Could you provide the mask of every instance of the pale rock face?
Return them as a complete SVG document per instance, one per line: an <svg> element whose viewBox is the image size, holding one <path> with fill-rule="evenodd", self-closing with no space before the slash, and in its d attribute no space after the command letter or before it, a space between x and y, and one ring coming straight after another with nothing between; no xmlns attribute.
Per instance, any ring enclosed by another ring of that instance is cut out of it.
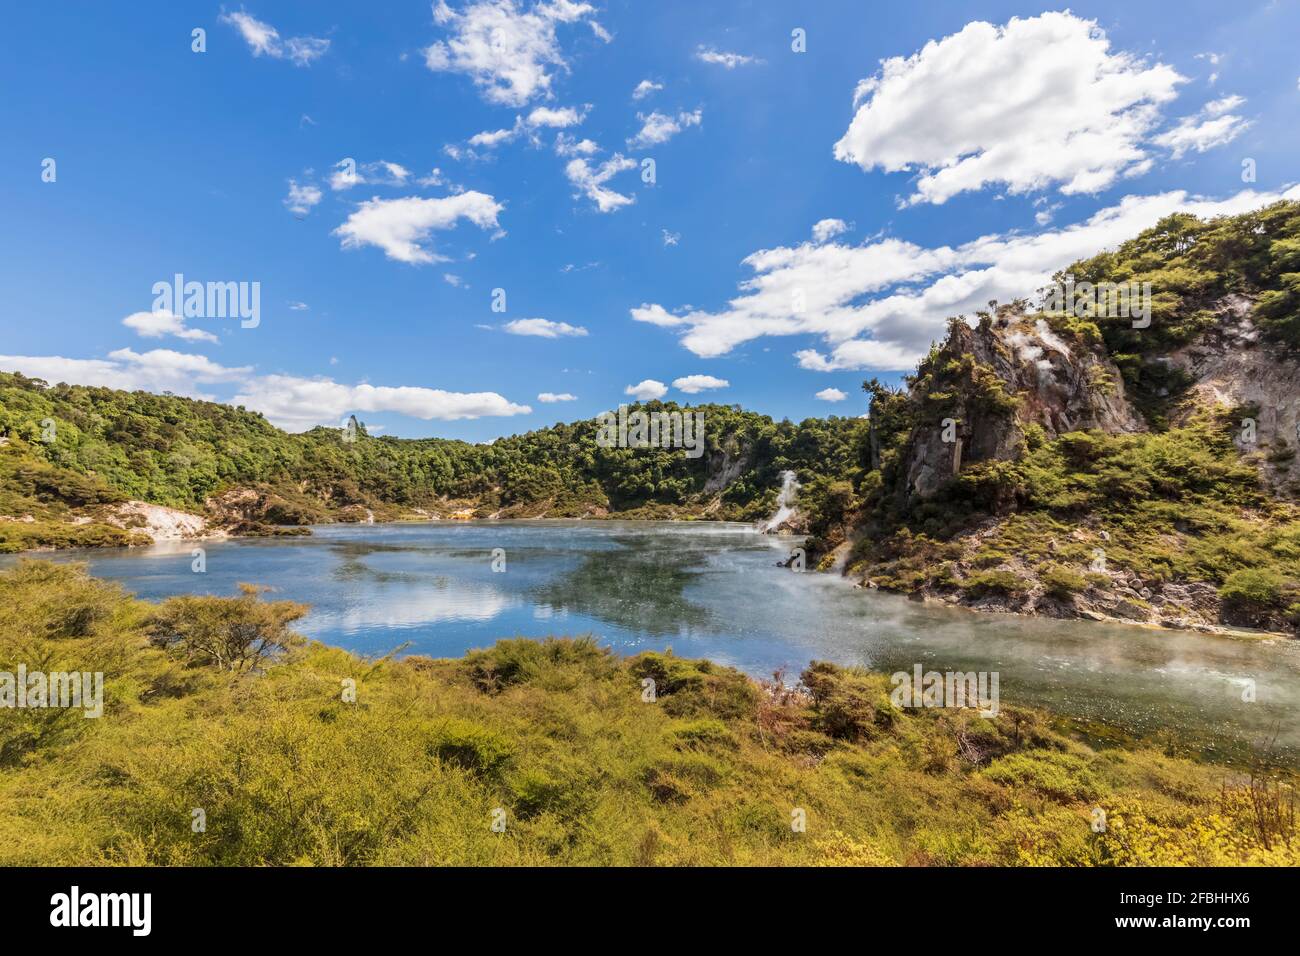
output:
<svg viewBox="0 0 1300 956"><path fill-rule="evenodd" d="M1014 415L982 409L971 395L959 394L950 417L956 419L955 432L961 443L960 455L955 454L954 443L945 441L942 421L919 425L913 433L906 460L905 493L909 499L929 497L952 479L961 466L978 461L1015 459L1023 450L1025 425L1039 424L1050 439L1073 430L1099 429L1109 433L1144 431L1146 425L1125 397L1122 376L1101 345L1093 348L1064 341L1052 332L1045 320L1004 307L987 326L956 325L942 350L953 358L968 355L994 372L1008 394L1020 398Z"/></svg>
<svg viewBox="0 0 1300 956"><path fill-rule="evenodd" d="M1300 364L1279 355L1276 349L1260 344L1260 334L1250 318L1254 300L1242 295L1225 296L1216 311L1218 322L1195 342L1170 354L1169 364L1193 376L1192 391L1200 404L1219 407L1259 406L1253 418L1254 441L1245 440L1248 433L1241 420L1235 423L1236 445L1245 454L1258 453L1257 464L1275 490L1288 479L1288 472L1267 461L1267 451L1283 443L1293 449L1300 445ZM1185 420L1192 412L1188 408L1175 421Z"/></svg>
<svg viewBox="0 0 1300 956"><path fill-rule="evenodd" d="M734 455L728 449L720 449L710 453L704 491L711 494L724 490L742 474L749 464L749 455L744 452Z"/></svg>

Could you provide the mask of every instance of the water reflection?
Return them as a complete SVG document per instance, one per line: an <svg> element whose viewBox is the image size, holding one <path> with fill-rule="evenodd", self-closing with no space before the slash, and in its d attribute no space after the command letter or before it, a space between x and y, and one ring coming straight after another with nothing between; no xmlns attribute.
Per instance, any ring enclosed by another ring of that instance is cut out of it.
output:
<svg viewBox="0 0 1300 956"><path fill-rule="evenodd" d="M834 576L795 573L777 565L793 544L734 524L547 521L445 523L324 527L308 538L206 541L207 573L192 573L190 542L145 549L56 555L55 560L87 559L94 573L115 579L149 600L180 593L232 594L241 580L270 585L281 595L313 606L301 629L314 638L365 653L384 653L404 644L408 652L451 657L503 637L591 633L621 653L671 646L682 655L705 656L762 676L780 668L795 675L813 658L907 672L918 662L927 669L999 671L1003 704L1041 704L1091 724L1097 732L1176 738L1182 745L1217 754L1239 754L1276 734L1278 751L1300 764L1300 642L1235 640L1193 633L974 613L861 590ZM505 552L505 573L492 571L493 550ZM1241 699L1253 681L1256 703Z"/></svg>

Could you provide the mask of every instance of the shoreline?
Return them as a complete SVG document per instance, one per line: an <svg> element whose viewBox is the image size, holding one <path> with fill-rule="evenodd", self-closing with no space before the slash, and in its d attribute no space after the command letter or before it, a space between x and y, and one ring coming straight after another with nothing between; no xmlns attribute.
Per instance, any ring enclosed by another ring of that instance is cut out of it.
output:
<svg viewBox="0 0 1300 956"><path fill-rule="evenodd" d="M756 534L781 540L799 540L807 537L787 532L764 532L757 522L724 521L707 516L674 518L644 518L624 517L617 513L558 518L541 515L502 518L491 516L479 518L401 517L384 521L337 521L311 525L268 525L265 530L241 533L223 528L196 535L172 534L124 545L108 544L97 546L43 546L12 553L13 557L36 556L75 551L133 550L168 543L284 537L305 537L314 534L313 529L343 526L381 526L496 523L505 521L542 522L622 521L640 523L666 523L681 524L704 523L749 528ZM908 592L879 587L864 579L858 580L838 563L835 567L813 572L840 577L855 589L868 590L938 607L952 607L979 614L1007 614L1026 619L1043 619L1125 625L1152 631L1190 632L1233 639L1265 642L1295 640L1296 636L1287 632L1214 624L1176 624L1172 618L1149 621L1109 615L1094 611L1084 614L1054 614L1029 611L990 603L974 604L923 590Z"/></svg>

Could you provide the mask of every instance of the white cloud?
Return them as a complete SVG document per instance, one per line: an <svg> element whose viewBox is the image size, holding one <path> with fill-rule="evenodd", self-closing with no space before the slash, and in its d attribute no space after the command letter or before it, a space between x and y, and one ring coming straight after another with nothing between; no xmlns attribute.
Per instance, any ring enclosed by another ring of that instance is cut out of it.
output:
<svg viewBox="0 0 1300 956"><path fill-rule="evenodd" d="M836 388L827 388L817 392L814 396L818 399L829 402L838 402L843 401L849 396L843 391Z"/></svg>
<svg viewBox="0 0 1300 956"><path fill-rule="evenodd" d="M214 397L196 386L240 379L251 371L250 367L226 368L202 356L161 349L138 353L129 348L112 351L105 359L75 359L58 356L0 356L0 368L17 371L29 376L43 379L52 384L63 382L131 391L171 392L188 397L210 400Z"/></svg>
<svg viewBox="0 0 1300 956"><path fill-rule="evenodd" d="M443 278L445 282L454 287L458 288L465 287L465 283L462 277L451 273L444 273Z"/></svg>
<svg viewBox="0 0 1300 956"><path fill-rule="evenodd" d="M632 94L632 99L637 101L641 100L655 92L663 90L665 88L663 84L654 82L649 79L642 79L633 90Z"/></svg>
<svg viewBox="0 0 1300 956"><path fill-rule="evenodd" d="M442 198L407 197L389 200L373 199L363 202L333 234L342 237L342 248L350 249L369 244L381 248L389 258L408 263L428 263L446 260L426 247L425 243L431 231L453 228L461 217L484 229L498 227L498 214L505 208L490 195L473 190Z"/></svg>
<svg viewBox="0 0 1300 956"><path fill-rule="evenodd" d="M540 127L563 128L580 124L585 120L586 111L579 111L571 106L558 109L547 107L537 107L530 112L526 120L527 125L536 128Z"/></svg>
<svg viewBox="0 0 1300 956"><path fill-rule="evenodd" d="M681 233L674 233L670 232L666 229L661 229L664 247L669 247L678 245L681 237Z"/></svg>
<svg viewBox="0 0 1300 956"><path fill-rule="evenodd" d="M533 336L546 338L569 337L582 337L587 335L588 331L583 327L575 326L562 322L557 322L541 318L527 318L510 321L504 325L503 329L510 334L524 336Z"/></svg>
<svg viewBox="0 0 1300 956"><path fill-rule="evenodd" d="M638 400L648 400L661 398L667 393L668 387L661 382L651 379L646 379L635 385L628 385L623 393Z"/></svg>
<svg viewBox="0 0 1300 956"><path fill-rule="evenodd" d="M647 115L638 113L637 117L643 124L642 129L634 136L627 140L629 147L637 149L665 142L687 127L700 125L702 121L702 111L698 108L692 112L681 111L675 116L655 111Z"/></svg>
<svg viewBox="0 0 1300 956"><path fill-rule="evenodd" d="M635 202L635 198L608 188L605 183L618 173L637 167L636 161L616 152L612 157L593 169L586 159L580 158L571 159L565 168L566 177L578 190L578 195L584 195L595 203L600 212L608 213Z"/></svg>
<svg viewBox="0 0 1300 956"><path fill-rule="evenodd" d="M1173 159L1179 159L1193 149L1198 153L1229 143L1252 125L1251 121L1230 112L1245 102L1243 96L1231 95L1207 103L1198 114L1182 118L1177 125L1153 139L1156 144L1169 149Z"/></svg>
<svg viewBox="0 0 1300 956"><path fill-rule="evenodd" d="M730 383L727 380L704 374L697 374L677 378L672 382L673 387L688 394L697 394L706 390L728 387Z"/></svg>
<svg viewBox="0 0 1300 956"><path fill-rule="evenodd" d="M542 106L534 108L527 116L518 115L510 127L482 131L470 137L466 142L470 149L462 151L459 147L452 146L443 148L456 159L461 159L462 155L470 159L479 159L478 149L492 149L525 135L533 147L540 146L542 141L537 131L547 128L561 129L582 124L590 107L586 106L580 110L574 107L554 108ZM572 137L562 133L557 135L556 148L560 153L560 142L573 143Z"/></svg>
<svg viewBox="0 0 1300 956"><path fill-rule="evenodd" d="M514 139L521 128L521 124L517 122L514 127L497 129L493 131L483 131L472 136L467 141L470 146L489 148L493 148L503 143Z"/></svg>
<svg viewBox="0 0 1300 956"><path fill-rule="evenodd" d="M714 48L701 45L697 48L696 58L703 62L722 66L729 70L741 65L760 64L764 62L757 57L730 52L719 51Z"/></svg>
<svg viewBox="0 0 1300 956"><path fill-rule="evenodd" d="M1172 100L1184 78L1168 65L1149 63L1129 53L1111 52L1109 40L1096 23L1065 12L1010 20L1003 28L984 22L970 22L960 32L928 44L913 56L886 59L878 73L859 84L855 97L856 115L833 151L838 160L888 172L920 170L916 192L905 202L941 204L959 193L999 184L1016 194L1057 185L1063 194L1096 193L1147 159L1143 141L1160 122L1160 105Z"/></svg>
<svg viewBox="0 0 1300 956"><path fill-rule="evenodd" d="M290 302L288 306L291 311L304 311L309 310L309 305L303 302L296 301L294 302Z"/></svg>
<svg viewBox="0 0 1300 956"><path fill-rule="evenodd" d="M684 347L700 357L715 357L762 336L817 335L830 347L828 353L806 348L795 353L801 367L823 371L848 369L911 370L933 342L943 337L948 317L983 309L991 298L1003 302L1033 295L1061 268L1133 237L1173 212L1186 212L1202 217L1240 213L1283 198L1300 199L1300 185L1283 194L1244 191L1222 201L1189 196L1184 190L1148 196L1130 196L1079 223L1033 234L990 234L957 246L926 247L894 238L877 239L855 246L834 242L759 250L743 261L755 274L740 284L740 293L717 312L692 309L676 315L658 304L646 303L630 311L633 319L677 331Z"/></svg>
<svg viewBox="0 0 1300 956"><path fill-rule="evenodd" d="M331 189L335 191L341 191L363 184L398 186L405 185L411 175L409 170L397 163L382 160L359 165L350 158L344 158L334 165L329 182ZM438 183L429 183L422 180L420 184L429 185Z"/></svg>
<svg viewBox="0 0 1300 956"><path fill-rule="evenodd" d="M227 403L262 412L275 425L292 430L336 424L348 413L393 412L422 419L456 420L493 416L511 416L531 413L530 406L514 404L495 392L456 392L413 386L379 387L367 384L345 385L324 377L306 378L288 375L254 375L251 367L226 368L202 356L161 349L140 353L120 348L103 359L74 359L57 356L0 356L0 368L10 369L54 383L62 382L127 390L168 391L193 398L218 400L195 386L231 382L237 391Z"/></svg>
<svg viewBox="0 0 1300 956"><path fill-rule="evenodd" d="M300 185L292 178L289 182L289 192L283 203L288 210L298 216L306 216L312 208L321 201L322 195L320 188L310 185Z"/></svg>
<svg viewBox="0 0 1300 956"><path fill-rule="evenodd" d="M559 48L555 26L587 20L595 35L608 42L609 36L593 18L595 11L591 4L560 0L536 3L526 10L511 0L476 0L458 13L440 0L434 6L434 21L450 30L447 39L435 42L424 51L426 66L433 71L459 72L469 76L489 102L515 107L550 95L554 70L568 71L568 65Z"/></svg>
<svg viewBox="0 0 1300 956"><path fill-rule="evenodd" d="M264 55L278 59L287 59L298 66L306 66L326 53L331 45L328 39L309 37L293 37L282 41L277 30L267 23L260 21L243 11L220 15L219 20L235 27L243 37L255 57Z"/></svg>
<svg viewBox="0 0 1300 956"><path fill-rule="evenodd" d="M170 336L191 341L203 341L215 343L219 341L215 334L199 329L186 328L184 319L167 310L136 312L124 318L121 323L146 338L159 338Z"/></svg>
<svg viewBox="0 0 1300 956"><path fill-rule="evenodd" d="M577 156L590 156L600 151L600 147L591 139L576 140L576 138L568 134L562 132L557 134L554 146L556 154L565 158Z"/></svg>
<svg viewBox="0 0 1300 956"><path fill-rule="evenodd" d="M492 416L511 416L531 413L531 407L510 402L496 392L461 393L415 386L375 386L368 384L346 385L324 377L306 378L287 375L267 375L248 380L241 391L231 399L231 403L262 412L274 424L290 430L300 430L323 424L336 424L349 413L392 412L424 420L452 421Z"/></svg>
<svg viewBox="0 0 1300 956"><path fill-rule="evenodd" d="M849 226L843 219L827 218L819 221L813 226L812 233L814 242L821 244L847 231Z"/></svg>
<svg viewBox="0 0 1300 956"><path fill-rule="evenodd" d="M542 392L537 396L539 401L543 403L556 403L573 401L577 400L577 396L567 393L560 393Z"/></svg>

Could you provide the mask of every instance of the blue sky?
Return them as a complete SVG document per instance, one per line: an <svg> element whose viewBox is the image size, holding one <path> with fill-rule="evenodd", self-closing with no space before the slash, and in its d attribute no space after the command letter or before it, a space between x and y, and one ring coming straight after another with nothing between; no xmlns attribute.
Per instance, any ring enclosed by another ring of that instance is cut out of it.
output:
<svg viewBox="0 0 1300 956"><path fill-rule="evenodd" d="M60 380L236 399L294 430L354 413L386 434L484 439L593 415L638 394L735 403L779 417L863 413L862 380L907 370L953 314L1034 291L1051 271L1183 208L1206 214L1243 210L1288 193L1297 175L1300 3L1084 3L1065 9L1018 3L539 3L475 0L469 3L29 4L9 10L1 68L0 217L7 308L0 367ZM179 272L189 280L260 283L260 321L254 329L223 318L154 315L153 285ZM191 50L193 29L206 30L206 51ZM504 290L505 312L492 311L495 289Z"/></svg>

